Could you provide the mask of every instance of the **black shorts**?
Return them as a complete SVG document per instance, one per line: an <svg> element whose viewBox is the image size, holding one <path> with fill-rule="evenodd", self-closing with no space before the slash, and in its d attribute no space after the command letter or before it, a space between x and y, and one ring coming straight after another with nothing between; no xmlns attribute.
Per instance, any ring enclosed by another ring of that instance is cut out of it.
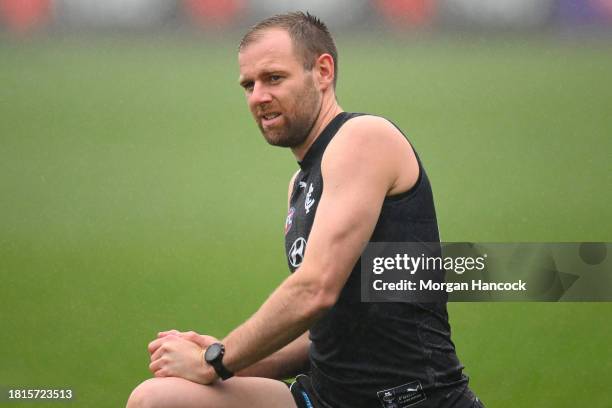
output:
<svg viewBox="0 0 612 408"><path fill-rule="evenodd" d="M448 393L443 393L432 400L428 401L423 401L423 407L429 407L433 406L440 407L467 408L485 408L482 403L467 386L458 388ZM321 400L313 389L310 377L300 373L292 384L287 384L298 408L333 408ZM390 404L389 407L396 406L395 404ZM421 405L415 404L415 408Z"/></svg>

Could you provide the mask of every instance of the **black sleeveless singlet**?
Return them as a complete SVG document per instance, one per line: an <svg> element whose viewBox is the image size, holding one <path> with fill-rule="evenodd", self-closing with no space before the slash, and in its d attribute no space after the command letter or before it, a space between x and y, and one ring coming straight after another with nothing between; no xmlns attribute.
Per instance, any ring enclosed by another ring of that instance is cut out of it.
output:
<svg viewBox="0 0 612 408"><path fill-rule="evenodd" d="M310 330L311 348L309 352L312 384L320 400L332 407L385 407L383 391L403 386L407 389L419 389L419 394L412 393L416 407L431 406L444 393L461 387L467 388L467 378L462 373L463 367L456 356L454 344L451 342L446 303L361 303L359 262L357 261L336 303ZM324 186L321 171L321 161L326 148L336 133L345 122L361 114L343 112L334 118L315 141L299 164L300 170L294 181L285 228L285 248L290 271L295 271L301 263ZM386 198L370 241L389 242L440 242L431 186L418 156L419 176L415 186L406 192Z"/></svg>

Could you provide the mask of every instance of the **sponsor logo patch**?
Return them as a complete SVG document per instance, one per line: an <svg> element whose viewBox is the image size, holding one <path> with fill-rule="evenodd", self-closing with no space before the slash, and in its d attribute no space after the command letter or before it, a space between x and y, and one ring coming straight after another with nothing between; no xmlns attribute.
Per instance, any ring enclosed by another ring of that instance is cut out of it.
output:
<svg viewBox="0 0 612 408"><path fill-rule="evenodd" d="M293 243L289 251L289 260L291 265L295 268L299 267L301 265L304 255L306 244L306 240L302 237L298 237Z"/></svg>
<svg viewBox="0 0 612 408"><path fill-rule="evenodd" d="M427 399L420 382L419 381L415 381L389 389L378 391L377 395L383 407L384 408L404 408L413 406Z"/></svg>

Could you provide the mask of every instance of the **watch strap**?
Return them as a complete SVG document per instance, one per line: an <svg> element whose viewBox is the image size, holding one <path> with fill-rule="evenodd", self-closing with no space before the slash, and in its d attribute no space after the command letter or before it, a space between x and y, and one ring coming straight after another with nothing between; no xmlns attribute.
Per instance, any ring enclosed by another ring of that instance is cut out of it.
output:
<svg viewBox="0 0 612 408"><path fill-rule="evenodd" d="M234 376L234 374L227 369L220 360L219 360L212 364L212 365L215 370L217 374L222 380L226 380Z"/></svg>
<svg viewBox="0 0 612 408"><path fill-rule="evenodd" d="M210 360L204 360L210 365L211 365L217 374L222 380L227 380L235 375L230 371L223 365L222 360L225 354L225 348L223 344L219 343L215 343L208 347L216 346L220 348L220 352L218 354L214 359Z"/></svg>

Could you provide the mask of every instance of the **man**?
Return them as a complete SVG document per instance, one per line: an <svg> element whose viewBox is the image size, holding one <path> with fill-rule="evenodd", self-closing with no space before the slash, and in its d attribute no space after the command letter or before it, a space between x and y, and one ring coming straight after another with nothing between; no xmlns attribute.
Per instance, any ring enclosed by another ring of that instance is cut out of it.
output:
<svg viewBox="0 0 612 408"><path fill-rule="evenodd" d="M336 101L337 51L326 26L310 14L292 13L269 18L256 25L244 36L239 49L240 85L244 88L248 106L266 140L273 145L290 148L301 167L289 184L289 211L285 227L287 259L292 273L272 294L252 317L222 340L193 332L163 331L149 346L154 377L134 389L127 407L383 407L464 407L481 406L469 389L451 341L445 304L385 303L360 302L359 258L367 241L439 241L430 183L411 145L395 126L380 117L345 113ZM288 388L280 379L296 376L297 381Z"/></svg>

